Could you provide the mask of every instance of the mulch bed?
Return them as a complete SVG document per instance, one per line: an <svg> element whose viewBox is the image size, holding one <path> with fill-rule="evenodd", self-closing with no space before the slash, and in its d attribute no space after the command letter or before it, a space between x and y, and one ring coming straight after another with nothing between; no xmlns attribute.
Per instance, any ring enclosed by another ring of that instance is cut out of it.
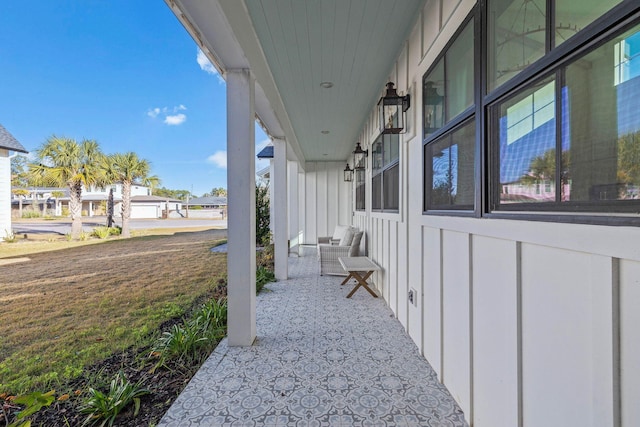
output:
<svg viewBox="0 0 640 427"><path fill-rule="evenodd" d="M32 426L55 427L59 426L80 427L85 421L88 415L80 413L79 409L90 386L107 392L111 379L121 370L131 383L141 382L144 387L150 390L149 394L142 396L139 413L134 416L134 408L132 404L117 416L114 426L130 427L151 426L156 425L196 372L200 366L184 366L169 362L161 367L156 367L157 360L151 356L152 349L148 346L140 348L131 348L121 353L114 354L108 358L85 369L82 375L64 387L70 396L68 400L58 401L29 417ZM219 299L226 296L226 283L221 281L213 298ZM160 331L167 331L174 325L181 322L182 318L176 318L161 324ZM4 419L0 412L0 425L4 425ZM13 412L19 411L12 404Z"/></svg>

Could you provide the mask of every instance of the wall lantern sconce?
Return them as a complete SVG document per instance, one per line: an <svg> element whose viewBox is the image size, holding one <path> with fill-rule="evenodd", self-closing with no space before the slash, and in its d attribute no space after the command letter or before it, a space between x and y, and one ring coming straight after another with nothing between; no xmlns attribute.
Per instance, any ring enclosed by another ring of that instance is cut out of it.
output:
<svg viewBox="0 0 640 427"><path fill-rule="evenodd" d="M354 170L364 170L366 167L366 158L368 155L368 150L362 150L360 143L359 142L356 144L356 148L353 153L354 155Z"/></svg>
<svg viewBox="0 0 640 427"><path fill-rule="evenodd" d="M438 94L438 88L434 87L434 82L430 81L426 81L424 89L424 112L425 116L424 119L425 135L433 133L444 125L443 102L444 96Z"/></svg>
<svg viewBox="0 0 640 427"><path fill-rule="evenodd" d="M353 178L353 174L354 170L350 168L349 164L347 163L345 168L344 171L344 181L347 182L352 182Z"/></svg>
<svg viewBox="0 0 640 427"><path fill-rule="evenodd" d="M404 130L406 119L406 112L410 106L410 95L402 96L398 95L393 83L389 82L387 85L386 95L380 98L378 105L379 114L380 132L384 134L399 134Z"/></svg>

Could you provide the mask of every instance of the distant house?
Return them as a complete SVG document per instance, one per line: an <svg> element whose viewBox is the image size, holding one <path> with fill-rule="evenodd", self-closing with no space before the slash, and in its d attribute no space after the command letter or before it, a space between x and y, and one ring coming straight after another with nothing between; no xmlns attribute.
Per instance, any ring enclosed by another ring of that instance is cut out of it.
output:
<svg viewBox="0 0 640 427"><path fill-rule="evenodd" d="M138 184L132 184L131 189L131 218L144 218L183 217L182 208L182 201L158 196L151 196L151 188ZM36 202L38 211L47 213L56 216L63 216L64 212L68 208L70 199L69 190L65 188L35 187L25 189L30 192L30 196L20 196L14 195L11 201L14 217L19 216L19 198L22 198L23 207L33 206ZM122 183L117 183L104 187L92 186L87 189L83 188L82 199L82 216L90 217L106 215L106 206L110 191L113 190L114 210L114 217L121 217L122 205ZM59 197L53 197L57 192L63 195Z"/></svg>
<svg viewBox="0 0 640 427"><path fill-rule="evenodd" d="M219 196L207 196L205 197L199 197L190 199L187 203L188 209L188 218L225 218L227 210L227 198Z"/></svg>
<svg viewBox="0 0 640 427"><path fill-rule="evenodd" d="M190 199L187 204L189 208L212 209L218 209L222 208L226 209L227 203L227 198L218 196L209 196L205 197L199 197Z"/></svg>
<svg viewBox="0 0 640 427"><path fill-rule="evenodd" d="M0 237L6 233L10 233L12 229L11 218L11 172L10 151L25 153L29 152L0 124Z"/></svg>

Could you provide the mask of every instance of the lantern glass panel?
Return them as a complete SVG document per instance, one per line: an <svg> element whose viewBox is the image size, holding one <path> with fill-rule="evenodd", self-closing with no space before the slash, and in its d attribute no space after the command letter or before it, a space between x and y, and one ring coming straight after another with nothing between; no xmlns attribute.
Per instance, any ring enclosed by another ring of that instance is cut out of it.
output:
<svg viewBox="0 0 640 427"><path fill-rule="evenodd" d="M435 132L444 125L444 80L444 61L440 60L434 68L424 79L423 97L424 101L424 130L425 136L429 135Z"/></svg>

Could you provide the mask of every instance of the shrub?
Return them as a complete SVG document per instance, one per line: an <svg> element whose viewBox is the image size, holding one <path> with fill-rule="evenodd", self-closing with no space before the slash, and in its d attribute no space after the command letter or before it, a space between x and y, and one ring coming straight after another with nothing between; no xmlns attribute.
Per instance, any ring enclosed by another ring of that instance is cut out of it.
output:
<svg viewBox="0 0 640 427"><path fill-rule="evenodd" d="M84 231L81 231L79 235L79 240L81 241L85 241L89 239L90 235L90 234Z"/></svg>
<svg viewBox="0 0 640 427"><path fill-rule="evenodd" d="M261 245L270 234L270 211L269 190L269 186L256 185L255 192L256 218L256 244Z"/></svg>
<svg viewBox="0 0 640 427"><path fill-rule="evenodd" d="M190 205L189 210L202 210L203 208L202 206L198 205L193 205L195 206L191 206Z"/></svg>
<svg viewBox="0 0 640 427"><path fill-rule="evenodd" d="M109 234L112 235L117 236L121 235L122 228L119 226L113 226L109 228Z"/></svg>
<svg viewBox="0 0 640 427"><path fill-rule="evenodd" d="M61 212L61 216L64 217L68 217L70 215L70 211L68 207L62 207Z"/></svg>
<svg viewBox="0 0 640 427"><path fill-rule="evenodd" d="M32 218L39 218L42 216L40 212L39 211L27 210L23 210L22 217L23 218L29 219Z"/></svg>
<svg viewBox="0 0 640 427"><path fill-rule="evenodd" d="M89 414L82 425L94 424L102 420L100 427L109 426L113 426L116 416L127 406L133 402L135 406L134 417L138 414L140 406L140 397L151 392L148 389L144 388L140 382L133 384L126 379L122 370L111 381L109 390L106 394L93 388L89 388L89 395L80 408L81 413Z"/></svg>
<svg viewBox="0 0 640 427"><path fill-rule="evenodd" d="M92 235L101 239L105 239L109 237L110 233L110 228L105 226L101 226L93 229Z"/></svg>
<svg viewBox="0 0 640 427"><path fill-rule="evenodd" d="M11 230L5 230L5 236L3 239L5 242L10 243L14 243L18 240L17 239L15 232Z"/></svg>
<svg viewBox="0 0 640 427"><path fill-rule="evenodd" d="M259 293L266 284L275 281L275 276L272 270L266 267L262 266L258 266L256 270L256 293Z"/></svg>
<svg viewBox="0 0 640 427"><path fill-rule="evenodd" d="M182 364L192 365L207 357L213 344L223 337L226 331L227 311L227 304L226 299L217 300L213 298L195 311L190 319L182 324L173 325L170 330L163 333L154 346L153 352L160 357L158 365L163 365L170 360L174 360Z"/></svg>

